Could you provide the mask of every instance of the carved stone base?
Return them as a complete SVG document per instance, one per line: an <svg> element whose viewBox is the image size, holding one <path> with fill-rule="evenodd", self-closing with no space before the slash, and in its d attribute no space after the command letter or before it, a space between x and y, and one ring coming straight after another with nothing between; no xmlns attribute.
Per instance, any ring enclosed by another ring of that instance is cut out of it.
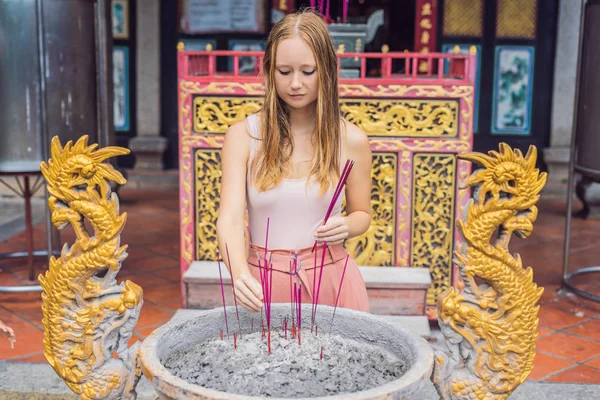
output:
<svg viewBox="0 0 600 400"><path fill-rule="evenodd" d="M163 154L167 146L167 139L159 136L139 136L134 138L129 142L129 146L136 158L134 170L151 171L159 171L163 169Z"/></svg>
<svg viewBox="0 0 600 400"><path fill-rule="evenodd" d="M597 183L586 177L581 177L578 182L575 189L577 197L583 204L583 209L577 212L575 215L584 219L600 219L600 183Z"/></svg>

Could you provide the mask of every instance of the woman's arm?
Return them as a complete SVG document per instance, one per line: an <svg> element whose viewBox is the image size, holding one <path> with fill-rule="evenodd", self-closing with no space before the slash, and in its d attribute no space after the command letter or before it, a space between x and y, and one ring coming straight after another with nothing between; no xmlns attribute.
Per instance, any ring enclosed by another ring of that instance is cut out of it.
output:
<svg viewBox="0 0 600 400"><path fill-rule="evenodd" d="M360 236L368 230L371 222L371 171L372 159L370 145L367 135L355 125L344 121L346 125L346 158L356 161L347 180L345 189L346 201L346 217L331 217L327 223L316 230L315 238L319 241L326 241L330 244L342 243L344 239Z"/></svg>
<svg viewBox="0 0 600 400"><path fill-rule="evenodd" d="M219 217L217 223L217 235L220 254L230 272L236 288L236 297L246 308L258 311L262 305L262 289L256 280L252 278L246 261L245 226L244 216L245 210L246 175L250 144L250 138L247 132L247 123L243 121L231 126L226 133L221 157L222 169L222 181L220 197Z"/></svg>

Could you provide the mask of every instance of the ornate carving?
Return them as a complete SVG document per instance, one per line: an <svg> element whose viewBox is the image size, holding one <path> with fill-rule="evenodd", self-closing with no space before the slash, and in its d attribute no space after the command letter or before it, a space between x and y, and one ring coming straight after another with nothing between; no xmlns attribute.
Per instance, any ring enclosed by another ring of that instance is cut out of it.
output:
<svg viewBox="0 0 600 400"><path fill-rule="evenodd" d="M196 149L195 154L195 177L194 181L195 185L195 231L196 251L195 260L205 260L216 261L218 245L217 239L216 224L220 202L220 198L221 178L222 174L221 167L221 150L217 149Z"/></svg>
<svg viewBox="0 0 600 400"><path fill-rule="evenodd" d="M396 238L397 250L396 266L408 267L410 259L409 246L410 241L409 239L411 215L411 197L410 190L412 186L412 154L408 151L402 151L399 165L398 184L397 228L397 235L400 236Z"/></svg>
<svg viewBox="0 0 600 400"><path fill-rule="evenodd" d="M390 151L397 152L401 151L422 152L463 152L471 149L471 144L467 141L458 140L430 139L413 139L409 140L405 139L389 138L370 138L369 140L372 146L373 147L383 151Z"/></svg>
<svg viewBox="0 0 600 400"><path fill-rule="evenodd" d="M368 231L361 236L350 239L345 242L345 247L350 255L355 259L358 265L369 266L393 266L395 262L396 216L396 180L398 164L397 153L374 153L372 155L372 165L371 174L372 178L371 195L371 203L373 214L371 225ZM343 205L345 210L345 199Z"/></svg>
<svg viewBox="0 0 600 400"><path fill-rule="evenodd" d="M346 119L362 128L370 136L417 137L456 137L458 132L458 126L459 104L458 100L449 99L445 100L417 99L341 99L341 111Z"/></svg>
<svg viewBox="0 0 600 400"><path fill-rule="evenodd" d="M403 154L399 166L396 220L397 225L394 252L395 256L394 265L409 266L410 254L411 189L412 185L411 154L432 152L459 153L471 150L474 87L461 82L454 86L430 85L384 85L340 84L340 95L343 101L351 102L355 98L379 97L379 105L383 101L395 101L400 97L415 99L415 101L435 101L446 102L457 101L460 108L460 116L457 120L457 137L445 136L441 138L413 137L406 139L391 137L370 137L371 147L376 151ZM208 148L222 148L223 136L206 133L192 133L192 127L196 118L192 113L193 107L193 95L199 94L216 98L221 95L226 95L228 99L243 96L253 99L262 95L262 85L258 83L214 82L210 84L182 81L179 83L180 125L180 158L181 192L180 200L181 214L181 232L182 268L185 270L193 260L197 249L195 205L196 203L194 183L195 159L195 149L199 147Z"/></svg>
<svg viewBox="0 0 600 400"><path fill-rule="evenodd" d="M436 353L433 380L441 399L506 399L527 377L533 368L539 309L537 303L543 292L533 281L533 270L529 267L524 269L519 255L509 253L508 246L513 233L522 238L529 237L538 213L536 204L547 177L536 168L537 150L532 145L526 156L502 143L499 152L491 151L488 155L477 153L463 154L461 158L483 166L467 179L466 186L474 188L473 200L467 205L466 221L456 221L465 243L464 247L455 253L455 261L464 285L462 289L450 288L438 296L438 320L450 351L449 355ZM484 283L478 286L474 277L481 279Z"/></svg>
<svg viewBox="0 0 600 400"><path fill-rule="evenodd" d="M474 90L472 86L466 85L461 85L446 87L439 85L396 85L392 84L386 85L371 85L340 83L340 98L361 97L384 98L384 97L399 98L407 98L411 97L426 98L464 98L469 96L473 96Z"/></svg>
<svg viewBox="0 0 600 400"><path fill-rule="evenodd" d="M455 195L456 159L455 154L425 154L419 153L414 155L413 160L412 220L411 239L411 267L429 268L432 278L432 283L427 295L427 304L435 304L435 300L440 293L451 285L453 234L453 227Z"/></svg>
<svg viewBox="0 0 600 400"><path fill-rule="evenodd" d="M51 258L48 271L38 277L42 288L42 307L44 331L44 354L49 363L70 389L85 399L136 399L135 387L141 375L138 352L139 343L127 348L142 305L142 288L129 280L117 285L116 276L126 255L126 246L120 246L120 234L125 225L126 214L120 215L118 196L110 190L109 180L124 185L125 178L109 164L102 163L109 157L128 154L129 150L118 147L108 147L98 150L96 144L87 146L88 136L83 136L74 145L69 141L63 149L57 136L52 139L51 159L41 163L41 171L47 182L50 195L48 202L52 215L52 222L59 230L71 223L77 238L70 247L65 244L59 259ZM88 219L94 234L89 236L83 220ZM113 358L115 352L120 358ZM103 273L103 277L95 276Z"/></svg>
<svg viewBox="0 0 600 400"><path fill-rule="evenodd" d="M240 97L212 97L198 96L193 99L194 118L193 125L195 132L200 133L224 134L230 125L243 120L248 116L259 111L262 106L262 98Z"/></svg>
<svg viewBox="0 0 600 400"><path fill-rule="evenodd" d="M196 198L195 179L195 149L202 147L222 148L224 137L223 135L193 135L180 138L181 155L180 160L181 188L180 206L181 216L181 253L184 262L188 267L194 258L194 248L196 243L195 236L196 226L194 225L196 212L195 211Z"/></svg>

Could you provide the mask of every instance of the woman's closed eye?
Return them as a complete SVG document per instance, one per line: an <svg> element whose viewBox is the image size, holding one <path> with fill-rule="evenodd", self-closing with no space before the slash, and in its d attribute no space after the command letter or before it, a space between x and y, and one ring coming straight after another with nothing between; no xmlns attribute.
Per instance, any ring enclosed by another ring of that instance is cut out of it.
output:
<svg viewBox="0 0 600 400"><path fill-rule="evenodd" d="M315 73L316 72L316 68L315 70L309 71L302 71L305 76L309 76ZM286 76L290 74L292 72L290 71L278 70L281 75Z"/></svg>

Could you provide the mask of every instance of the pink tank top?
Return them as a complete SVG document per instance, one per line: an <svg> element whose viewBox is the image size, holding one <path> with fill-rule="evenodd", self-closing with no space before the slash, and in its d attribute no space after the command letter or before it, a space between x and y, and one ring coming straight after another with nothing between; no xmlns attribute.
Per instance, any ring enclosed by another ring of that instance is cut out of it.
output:
<svg viewBox="0 0 600 400"><path fill-rule="evenodd" d="M291 250L311 247L314 243L314 231L322 224L335 190L335 185L328 190L324 195L320 195L320 185L314 181L306 185L306 178L300 179L283 179L276 187L264 192L258 192L251 181L250 166L255 153L260 145L260 121L256 113L246 118L251 136L250 153L247 172L246 198L249 218L250 236L251 242L261 246L265 246L267 219L269 217L269 228L268 249L287 249ZM339 197L331 213L330 218L341 214L344 192Z"/></svg>

